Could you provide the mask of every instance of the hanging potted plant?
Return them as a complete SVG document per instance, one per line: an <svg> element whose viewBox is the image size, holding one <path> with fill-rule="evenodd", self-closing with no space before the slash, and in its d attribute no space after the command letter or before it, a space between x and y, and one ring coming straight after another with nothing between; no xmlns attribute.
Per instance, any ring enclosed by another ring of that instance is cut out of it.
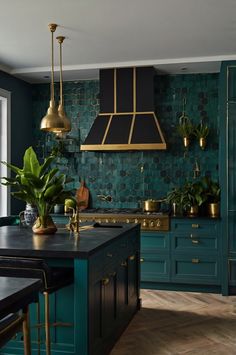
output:
<svg viewBox="0 0 236 355"><path fill-rule="evenodd" d="M205 124L202 122L195 128L194 133L195 137L196 136L199 141L199 146L200 146L202 150L204 150L206 146L206 137L208 136L209 132L209 127Z"/></svg>
<svg viewBox="0 0 236 355"><path fill-rule="evenodd" d="M191 122L189 117L185 114L186 98L184 98L183 103L183 110L182 114L179 119L179 125L177 126L177 130L180 136L182 137L184 146L186 149L190 145L190 141L191 137L194 133L194 127Z"/></svg>
<svg viewBox="0 0 236 355"><path fill-rule="evenodd" d="M57 229L50 215L55 204L63 204L66 198L71 198L71 191L66 191L65 188L66 183L69 182L64 174L59 174L59 170L55 168L50 169L50 165L54 160L56 156L50 156L45 159L41 166L32 147L29 147L25 152L23 162L23 167L20 168L5 162L2 162L16 174L14 178L9 178L3 177L2 180L3 180L2 184L9 186L14 190L11 193L14 197L24 201L29 202L36 206L38 211L38 216L32 228L33 232L37 234L51 234L55 233Z"/></svg>

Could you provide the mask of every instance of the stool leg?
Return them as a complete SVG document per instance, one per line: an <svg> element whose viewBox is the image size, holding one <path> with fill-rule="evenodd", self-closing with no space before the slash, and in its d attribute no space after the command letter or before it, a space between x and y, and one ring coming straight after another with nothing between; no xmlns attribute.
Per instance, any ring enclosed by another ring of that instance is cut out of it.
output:
<svg viewBox="0 0 236 355"><path fill-rule="evenodd" d="M24 348L24 354L27 355L31 355L30 335L29 320L29 307L27 306L23 311L23 330Z"/></svg>
<svg viewBox="0 0 236 355"><path fill-rule="evenodd" d="M46 292L44 292L45 302L45 323L46 341L46 354L49 355L50 355L51 351L50 353L50 327L49 310L49 294Z"/></svg>

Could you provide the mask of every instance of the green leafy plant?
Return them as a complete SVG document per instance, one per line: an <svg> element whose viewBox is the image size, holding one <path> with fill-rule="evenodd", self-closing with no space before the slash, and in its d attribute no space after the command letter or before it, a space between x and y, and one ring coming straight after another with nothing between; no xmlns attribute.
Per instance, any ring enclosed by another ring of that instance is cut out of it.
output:
<svg viewBox="0 0 236 355"><path fill-rule="evenodd" d="M183 195L183 189L180 187L176 187L167 193L166 202L171 204L175 203L179 205L183 204L182 203Z"/></svg>
<svg viewBox="0 0 236 355"><path fill-rule="evenodd" d="M194 134L198 139L202 138L206 138L208 136L209 132L209 127L205 124L202 123L200 124L195 128L194 133Z"/></svg>
<svg viewBox="0 0 236 355"><path fill-rule="evenodd" d="M190 120L188 116L181 116L180 118L180 122L178 126L177 125L177 130L180 136L184 138L184 137L188 138L192 135L194 134L194 127Z"/></svg>
<svg viewBox="0 0 236 355"><path fill-rule="evenodd" d="M190 208L192 206L200 206L206 201L206 197L204 187L201 181L196 181L198 182L187 182L183 187L183 194L182 199L183 203L183 207L186 209Z"/></svg>
<svg viewBox="0 0 236 355"><path fill-rule="evenodd" d="M59 174L59 169L55 168L50 168L51 164L54 160L56 156L50 156L45 159L42 165L40 165L35 152L31 146L25 152L23 160L23 167L21 168L15 166L2 161L1 163L5 165L15 173L15 177L11 178L3 177L1 183L4 185L10 186L13 191L10 193L16 198L22 200L37 207L39 216L37 222L39 227L41 226L46 228L49 219L49 216L55 204L63 204L66 198L71 198L71 191L65 190L65 186L69 181L64 174Z"/></svg>
<svg viewBox="0 0 236 355"><path fill-rule="evenodd" d="M216 203L220 201L220 195L221 191L220 186L218 182L214 181L209 177L205 177L202 179L202 183L204 190L204 192L206 196L206 202L209 203Z"/></svg>

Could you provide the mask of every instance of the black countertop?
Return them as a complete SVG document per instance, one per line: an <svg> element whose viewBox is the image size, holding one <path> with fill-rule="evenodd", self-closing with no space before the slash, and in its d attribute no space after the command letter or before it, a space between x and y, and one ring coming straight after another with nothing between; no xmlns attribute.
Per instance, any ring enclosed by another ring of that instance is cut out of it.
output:
<svg viewBox="0 0 236 355"><path fill-rule="evenodd" d="M139 231L140 227L139 225L131 224L107 225L95 227L90 223L82 224L86 229L81 231L79 238L72 234L64 228L59 228L55 235L37 235L33 234L32 230L27 228L21 228L18 226L6 226L0 227L0 255L23 256L28 257L32 256L39 257L62 258L87 258L94 253L105 246L110 244L114 239L118 238L133 229Z"/></svg>

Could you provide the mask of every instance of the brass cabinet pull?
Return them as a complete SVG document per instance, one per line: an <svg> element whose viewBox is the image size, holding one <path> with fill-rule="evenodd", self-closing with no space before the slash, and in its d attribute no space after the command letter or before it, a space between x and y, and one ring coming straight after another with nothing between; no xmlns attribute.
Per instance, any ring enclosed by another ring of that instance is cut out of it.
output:
<svg viewBox="0 0 236 355"><path fill-rule="evenodd" d="M192 224L192 228L200 228L200 225L198 224Z"/></svg>
<svg viewBox="0 0 236 355"><path fill-rule="evenodd" d="M144 258L140 258L140 262L144 262Z"/></svg>
<svg viewBox="0 0 236 355"><path fill-rule="evenodd" d="M135 255L131 255L133 256L129 256L129 260L131 261L135 260Z"/></svg>
<svg viewBox="0 0 236 355"><path fill-rule="evenodd" d="M199 244L199 240L194 239L190 240L192 241L192 244Z"/></svg>
<svg viewBox="0 0 236 355"><path fill-rule="evenodd" d="M124 261L122 263L121 261L121 266L126 267L127 267L127 263L128 262Z"/></svg>
<svg viewBox="0 0 236 355"><path fill-rule="evenodd" d="M107 285L110 281L108 277L102 279L102 284L103 286Z"/></svg>
<svg viewBox="0 0 236 355"><path fill-rule="evenodd" d="M107 257L113 257L113 254L111 253L107 253Z"/></svg>
<svg viewBox="0 0 236 355"><path fill-rule="evenodd" d="M193 258L192 261L192 263L196 264L200 262L201 261L197 258Z"/></svg>

